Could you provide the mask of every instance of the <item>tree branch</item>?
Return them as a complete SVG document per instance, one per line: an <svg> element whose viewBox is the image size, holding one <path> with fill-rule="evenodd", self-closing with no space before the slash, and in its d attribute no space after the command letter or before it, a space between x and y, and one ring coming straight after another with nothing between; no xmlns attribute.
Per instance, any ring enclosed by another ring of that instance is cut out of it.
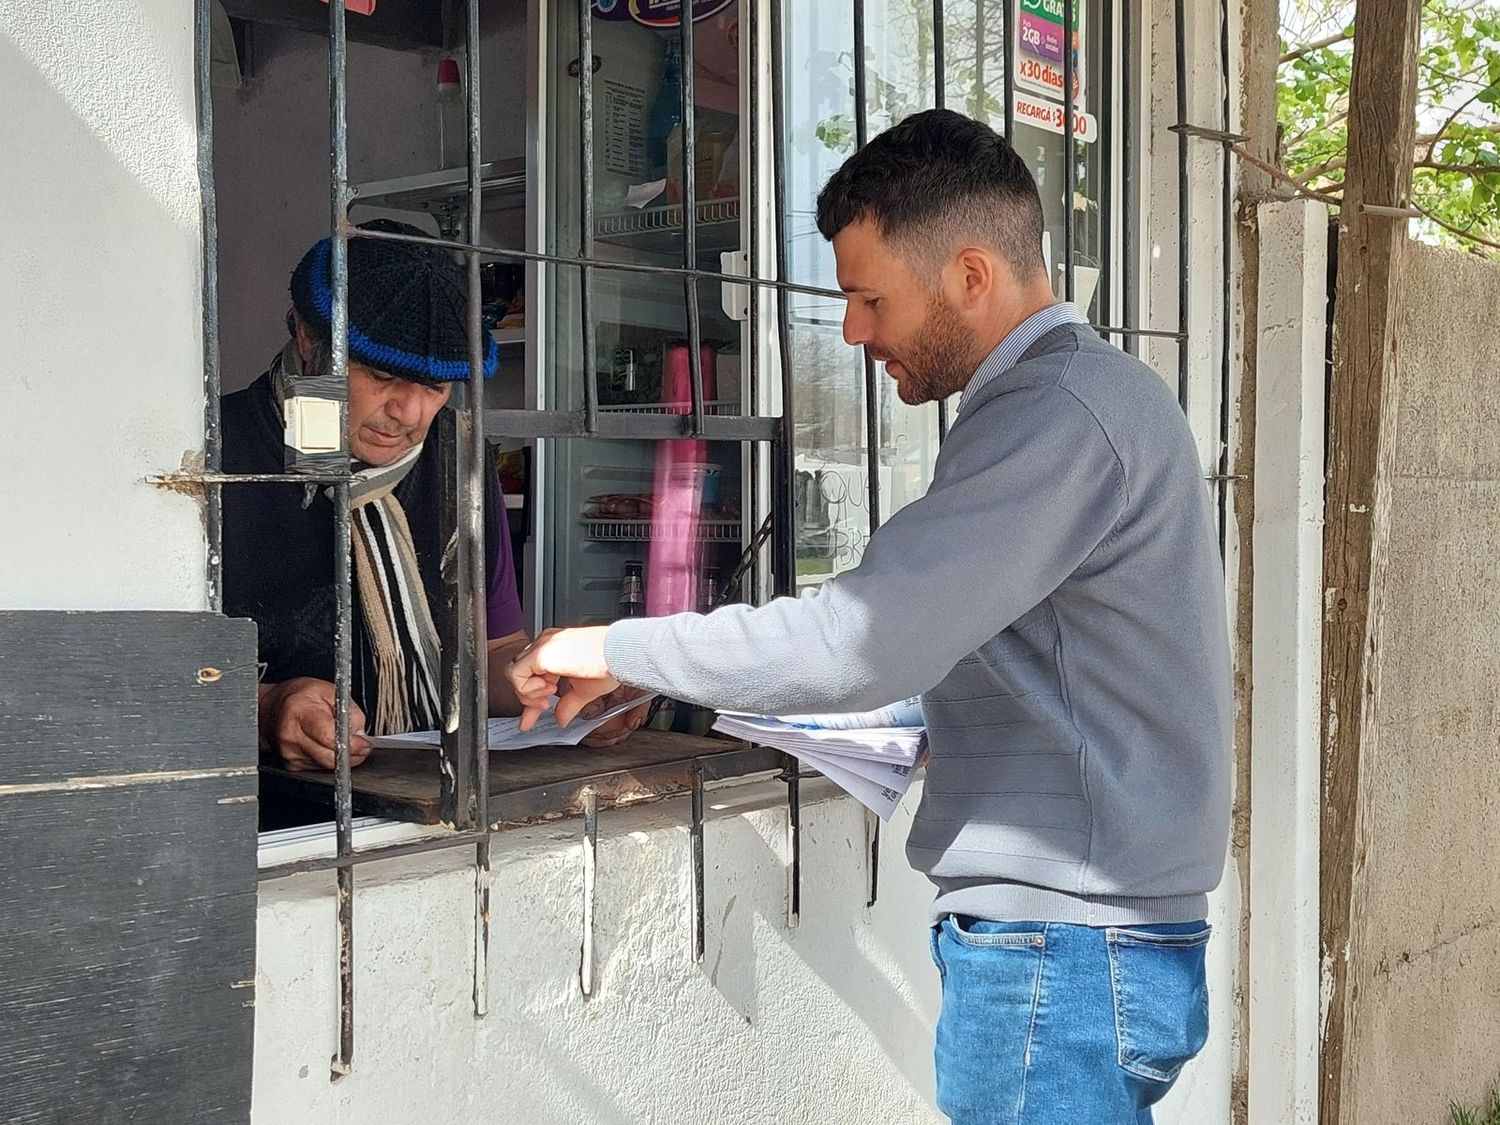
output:
<svg viewBox="0 0 1500 1125"><path fill-rule="evenodd" d="M1458 237L1495 249L1500 251L1500 242L1494 241L1458 227L1440 218L1431 211L1416 204L1412 204L1413 208L1418 211L1429 220Z"/></svg>
<svg viewBox="0 0 1500 1125"><path fill-rule="evenodd" d="M1300 185L1306 185L1313 180L1330 172L1337 171L1343 168L1347 162L1347 155L1341 155L1326 161L1319 165L1305 171L1294 177L1294 182Z"/></svg>
<svg viewBox="0 0 1500 1125"><path fill-rule="evenodd" d="M1289 150L1294 148L1309 136L1316 132L1332 129L1345 120L1350 113L1347 108L1324 121L1309 126L1294 137L1283 144L1284 149Z"/></svg>
<svg viewBox="0 0 1500 1125"><path fill-rule="evenodd" d="M1436 145L1445 133L1466 110L1494 87L1493 83L1480 89L1453 111L1434 134L1428 144L1428 148L1424 159L1431 162Z"/></svg>
<svg viewBox="0 0 1500 1125"><path fill-rule="evenodd" d="M1419 134L1414 140L1418 146L1425 145L1439 138L1440 134L1435 133L1431 134ZM1485 132L1500 134L1500 123L1494 123L1490 124L1473 126L1476 129Z"/></svg>
<svg viewBox="0 0 1500 1125"><path fill-rule="evenodd" d="M1310 53L1349 40L1353 39L1353 32L1350 28L1307 44L1289 51L1282 55L1278 61L1278 65L1283 65L1301 58Z"/></svg>
<svg viewBox="0 0 1500 1125"><path fill-rule="evenodd" d="M1419 157L1413 161L1413 169L1425 169L1476 176L1500 174L1500 165L1475 165L1450 164L1432 160L1428 157ZM1320 177L1345 168L1346 156L1339 156L1324 162L1293 177L1293 182L1304 187ZM1418 147L1426 142L1426 138L1418 138Z"/></svg>
<svg viewBox="0 0 1500 1125"><path fill-rule="evenodd" d="M1413 165L1415 170L1429 170L1478 177L1490 175L1500 175L1500 165L1466 164L1448 164L1424 159Z"/></svg>
<svg viewBox="0 0 1500 1125"><path fill-rule="evenodd" d="M1310 188L1293 177L1284 169L1277 165L1263 160L1237 142L1225 141L1228 150L1243 161L1255 167L1273 179L1290 187L1298 194L1332 206L1338 206L1340 201L1336 196Z"/></svg>

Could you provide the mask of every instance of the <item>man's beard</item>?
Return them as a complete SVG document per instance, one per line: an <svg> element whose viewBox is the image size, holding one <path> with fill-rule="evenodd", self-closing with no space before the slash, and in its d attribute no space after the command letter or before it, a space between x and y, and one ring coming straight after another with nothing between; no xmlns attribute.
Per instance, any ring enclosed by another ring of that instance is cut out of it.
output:
<svg viewBox="0 0 1500 1125"><path fill-rule="evenodd" d="M929 300L925 319L901 354L891 356L905 371L905 378L898 381L898 394L904 403L914 406L947 398L963 389L972 375L978 361L974 336L957 311L940 295L933 295Z"/></svg>

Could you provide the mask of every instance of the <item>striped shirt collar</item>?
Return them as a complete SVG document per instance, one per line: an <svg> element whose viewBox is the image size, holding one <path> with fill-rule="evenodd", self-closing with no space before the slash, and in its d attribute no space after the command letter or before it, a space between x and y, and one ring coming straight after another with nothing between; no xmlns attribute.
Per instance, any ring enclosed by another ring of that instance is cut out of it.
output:
<svg viewBox="0 0 1500 1125"><path fill-rule="evenodd" d="M1084 317L1075 305L1069 302L1059 302L1035 312L1012 330L981 363L964 389L958 411L980 390L994 379L1015 367L1027 350L1042 337L1054 329L1065 324L1086 322Z"/></svg>

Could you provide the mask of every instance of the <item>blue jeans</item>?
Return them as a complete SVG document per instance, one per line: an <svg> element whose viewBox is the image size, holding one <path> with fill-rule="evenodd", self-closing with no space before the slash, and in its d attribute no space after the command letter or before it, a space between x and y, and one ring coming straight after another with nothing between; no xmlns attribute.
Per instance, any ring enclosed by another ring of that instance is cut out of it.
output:
<svg viewBox="0 0 1500 1125"><path fill-rule="evenodd" d="M1205 1044L1208 1028L1205 952L1210 930L1206 922L1103 928L1040 922L993 922L948 915L932 931L932 954L942 979L942 1002L935 1047L938 1107L958 1125L1152 1125L1151 1107L1168 1092L1183 1067Z"/></svg>

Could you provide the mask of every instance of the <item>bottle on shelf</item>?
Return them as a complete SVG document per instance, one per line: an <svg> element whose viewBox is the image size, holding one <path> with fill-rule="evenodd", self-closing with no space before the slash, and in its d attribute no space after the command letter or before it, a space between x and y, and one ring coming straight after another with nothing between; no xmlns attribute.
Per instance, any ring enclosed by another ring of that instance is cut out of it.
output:
<svg viewBox="0 0 1500 1125"><path fill-rule="evenodd" d="M708 199L716 195L728 152L736 137L733 130L722 124L708 123L700 127L695 139L696 162L695 171L695 193L698 200Z"/></svg>
<svg viewBox="0 0 1500 1125"><path fill-rule="evenodd" d="M682 116L681 62L677 45L674 41L669 44L659 87L648 114L646 126L646 159L649 166L659 172L667 168L669 139L681 122Z"/></svg>
<svg viewBox="0 0 1500 1125"><path fill-rule="evenodd" d="M465 166L467 162L467 122L458 61L452 58L444 58L439 61L437 71L437 86L439 149L439 167L443 169Z"/></svg>
<svg viewBox="0 0 1500 1125"><path fill-rule="evenodd" d="M613 354L613 366L614 382L618 390L627 396L634 396L637 391L637 363L634 349L627 347L617 347ZM627 397L625 401L631 401Z"/></svg>
<svg viewBox="0 0 1500 1125"><path fill-rule="evenodd" d="M644 567L642 562L636 560L626 561L617 607L618 617L623 618L636 618L645 616Z"/></svg>
<svg viewBox="0 0 1500 1125"><path fill-rule="evenodd" d="M718 606L720 598L720 580L718 568L707 568L704 573L699 604L699 613L708 613Z"/></svg>

